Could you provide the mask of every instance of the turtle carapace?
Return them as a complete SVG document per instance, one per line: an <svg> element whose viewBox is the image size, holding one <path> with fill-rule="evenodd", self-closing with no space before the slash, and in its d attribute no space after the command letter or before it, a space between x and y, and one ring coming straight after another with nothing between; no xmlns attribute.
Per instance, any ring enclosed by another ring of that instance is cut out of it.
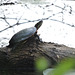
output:
<svg viewBox="0 0 75 75"><path fill-rule="evenodd" d="M33 27L27 28L20 31L13 35L14 36L10 39L9 44L10 45L6 46L12 48L14 46L18 43L22 41L26 40L30 37L36 33L37 35L37 30L39 29L43 22L42 20L40 21Z"/></svg>

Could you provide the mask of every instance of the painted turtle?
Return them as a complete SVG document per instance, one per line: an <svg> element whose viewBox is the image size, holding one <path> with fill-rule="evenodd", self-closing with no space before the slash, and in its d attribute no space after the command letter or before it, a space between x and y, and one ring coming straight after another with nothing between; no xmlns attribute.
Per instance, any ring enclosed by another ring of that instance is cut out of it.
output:
<svg viewBox="0 0 75 75"><path fill-rule="evenodd" d="M12 35L14 36L10 39L9 44L10 45L6 46L12 48L14 46L18 43L27 39L33 35L37 33L37 31L40 27L42 25L43 21L42 20L38 22L34 27L29 27L31 28L24 29L20 31L14 35Z"/></svg>

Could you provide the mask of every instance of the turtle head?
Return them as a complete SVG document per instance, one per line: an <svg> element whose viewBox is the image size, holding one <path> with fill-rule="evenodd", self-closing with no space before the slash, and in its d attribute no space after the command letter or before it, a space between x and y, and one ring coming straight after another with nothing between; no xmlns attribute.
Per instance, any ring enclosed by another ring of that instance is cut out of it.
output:
<svg viewBox="0 0 75 75"><path fill-rule="evenodd" d="M42 20L40 21L39 22L35 24L36 29L38 30L42 24L44 22Z"/></svg>

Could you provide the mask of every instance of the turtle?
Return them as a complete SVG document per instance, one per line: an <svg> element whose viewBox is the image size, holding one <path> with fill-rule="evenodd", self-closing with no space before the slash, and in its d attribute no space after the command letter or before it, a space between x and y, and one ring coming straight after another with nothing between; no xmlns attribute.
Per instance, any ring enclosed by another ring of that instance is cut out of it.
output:
<svg viewBox="0 0 75 75"><path fill-rule="evenodd" d="M20 31L13 35L9 42L9 45L6 47L12 48L17 44L22 41L26 40L30 37L32 37L32 35L36 35L37 33L38 28L39 29L43 22L42 20L40 21L37 23L36 23L34 27L27 28Z"/></svg>

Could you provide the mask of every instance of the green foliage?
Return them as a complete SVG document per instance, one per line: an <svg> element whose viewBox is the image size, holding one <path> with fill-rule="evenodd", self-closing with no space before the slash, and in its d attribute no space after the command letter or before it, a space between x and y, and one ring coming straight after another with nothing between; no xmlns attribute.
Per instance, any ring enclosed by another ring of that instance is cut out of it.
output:
<svg viewBox="0 0 75 75"><path fill-rule="evenodd" d="M71 58L68 58L63 60L54 68L55 69L47 73L49 74L46 75L63 75L70 71L70 70L74 68L75 63L75 59ZM38 71L42 71L49 67L49 64L48 59L47 61L44 57L40 57L42 58L37 59L35 63L36 67L36 68Z"/></svg>
<svg viewBox="0 0 75 75"><path fill-rule="evenodd" d="M35 66L38 71L42 71L47 68L48 68L48 66L49 64L47 59L43 57L39 57L41 58L36 59L35 64Z"/></svg>
<svg viewBox="0 0 75 75"><path fill-rule="evenodd" d="M56 69L51 72L53 73L49 75L63 75L67 72L74 67L75 60L71 58L70 58L63 60L56 68Z"/></svg>

